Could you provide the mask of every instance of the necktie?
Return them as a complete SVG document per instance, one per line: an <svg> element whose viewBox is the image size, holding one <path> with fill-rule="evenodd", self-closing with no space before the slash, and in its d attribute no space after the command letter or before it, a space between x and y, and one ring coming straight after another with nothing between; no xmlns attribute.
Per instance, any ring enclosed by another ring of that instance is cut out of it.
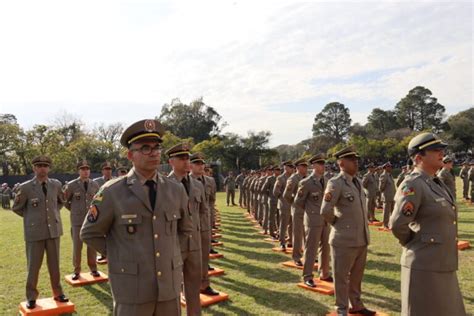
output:
<svg viewBox="0 0 474 316"><path fill-rule="evenodd" d="M321 183L323 190L324 188L324 179L323 176L320 180L320 184Z"/></svg>
<svg viewBox="0 0 474 316"><path fill-rule="evenodd" d="M88 182L86 181L84 181L84 188L87 193L88 187Z"/></svg>
<svg viewBox="0 0 474 316"><path fill-rule="evenodd" d="M152 180L147 180L145 183L145 184L149 189L149 199L152 209L154 209L156 200L156 193L155 182Z"/></svg>
<svg viewBox="0 0 474 316"><path fill-rule="evenodd" d="M42 184L42 190L45 196L47 196L47 189L46 184L44 181Z"/></svg>
<svg viewBox="0 0 474 316"><path fill-rule="evenodd" d="M435 183L442 187L441 181L438 177L434 177L433 180Z"/></svg>
<svg viewBox="0 0 474 316"><path fill-rule="evenodd" d="M188 195L189 197L189 191L187 178L185 177L183 177L183 179L181 181L185 188Z"/></svg>
<svg viewBox="0 0 474 316"><path fill-rule="evenodd" d="M354 179L352 180L354 184L357 188L359 192L361 191L359 183L356 178L352 178Z"/></svg>

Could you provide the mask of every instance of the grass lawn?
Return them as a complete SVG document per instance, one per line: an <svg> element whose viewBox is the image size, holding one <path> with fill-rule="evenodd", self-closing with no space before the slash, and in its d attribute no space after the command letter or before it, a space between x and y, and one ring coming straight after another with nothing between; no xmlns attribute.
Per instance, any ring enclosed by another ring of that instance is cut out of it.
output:
<svg viewBox="0 0 474 316"><path fill-rule="evenodd" d="M283 267L280 263L292 259L288 256L270 251L273 245L265 240L244 216L244 210L238 207L225 207L225 193L218 193L218 207L221 213L224 247L215 247L226 257L210 261L213 266L225 269L226 275L211 279L215 289L224 291L230 295L230 301L206 308L203 314L210 315L259 315L302 314L323 315L332 309L334 298L301 289L295 285L301 278L301 271ZM400 314L400 268L399 261L401 248L391 233L380 232L371 226L371 241L363 285L363 299L367 307L395 315ZM24 250L22 219L11 212L0 210L0 315L16 315L19 303L25 299L26 261ZM75 304L78 315L111 315L112 301L108 283L78 288L74 288L62 281L66 294ZM474 314L474 249L459 252L459 267L458 276L468 314ZM63 209L62 214L64 229L66 233L61 240L61 273L64 275L72 273L72 244L69 232L70 226L68 210ZM459 236L461 240L468 240L474 245L474 207L460 202L459 215ZM51 295L47 270L45 261L40 275L39 287L40 297L47 297ZM107 266L100 266L101 271L107 273ZM85 256L83 256L83 267L87 269ZM458 196L461 191L458 182ZM379 219L383 216L377 213Z"/></svg>

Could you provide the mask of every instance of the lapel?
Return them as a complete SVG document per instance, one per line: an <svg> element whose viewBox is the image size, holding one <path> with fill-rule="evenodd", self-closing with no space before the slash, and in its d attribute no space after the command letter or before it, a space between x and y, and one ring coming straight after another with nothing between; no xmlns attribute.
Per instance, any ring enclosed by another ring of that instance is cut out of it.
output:
<svg viewBox="0 0 474 316"><path fill-rule="evenodd" d="M41 185L37 178L35 176L33 183L33 190L36 192L37 196L44 197L44 193L43 193ZM48 189L48 195L49 193L50 189L49 191ZM48 180L49 182L49 179ZM48 188L49 190L49 187ZM47 199L47 196L46 197Z"/></svg>
<svg viewBox="0 0 474 316"><path fill-rule="evenodd" d="M441 182L441 186L434 182L434 180L424 172L420 170L419 172L421 173L425 181L433 192L437 195L445 198L448 202L454 206L455 206L454 200L452 198L449 192L449 191L444 184L440 181Z"/></svg>
<svg viewBox="0 0 474 316"><path fill-rule="evenodd" d="M126 176L127 179L126 182L129 188L132 192L146 207L149 211L153 212L153 210L151 207L149 199L143 187L142 186L140 181L138 177L135 173L133 167Z"/></svg>

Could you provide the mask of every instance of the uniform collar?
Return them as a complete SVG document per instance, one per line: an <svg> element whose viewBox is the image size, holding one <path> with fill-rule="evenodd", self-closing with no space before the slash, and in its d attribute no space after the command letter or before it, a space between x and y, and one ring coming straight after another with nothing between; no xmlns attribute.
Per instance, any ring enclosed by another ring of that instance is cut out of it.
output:
<svg viewBox="0 0 474 316"><path fill-rule="evenodd" d="M145 182L150 179L148 179L137 171L135 168L132 168L133 173L134 173L141 184L141 185L145 185ZM155 175L150 180L154 181L156 184L157 180L157 173L155 173Z"/></svg>

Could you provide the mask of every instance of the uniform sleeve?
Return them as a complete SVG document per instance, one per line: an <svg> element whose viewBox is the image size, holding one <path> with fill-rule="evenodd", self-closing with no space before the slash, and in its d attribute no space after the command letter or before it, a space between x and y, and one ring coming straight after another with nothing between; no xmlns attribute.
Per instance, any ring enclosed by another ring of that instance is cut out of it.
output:
<svg viewBox="0 0 474 316"><path fill-rule="evenodd" d="M20 187L16 193L14 203L12 207L13 212L23 217L24 211L26 207L27 201L27 196L24 191L24 187Z"/></svg>
<svg viewBox="0 0 474 316"><path fill-rule="evenodd" d="M320 213L327 223L333 224L337 221L337 217L335 215L334 211L334 207L336 203L339 199L341 190L335 181L331 179L328 183L325 191Z"/></svg>
<svg viewBox="0 0 474 316"><path fill-rule="evenodd" d="M297 192L294 203L300 207L303 208L305 207L305 203L308 193L307 185L303 184L305 183L300 182L298 186Z"/></svg>
<svg viewBox="0 0 474 316"><path fill-rule="evenodd" d="M105 237L108 233L114 221L114 198L109 190L105 189L100 191L95 195L81 229L80 236L83 241L89 246L93 248L100 253L105 256L107 255L106 250L106 242Z"/></svg>
<svg viewBox="0 0 474 316"><path fill-rule="evenodd" d="M410 180L403 181L401 188L398 189L395 199L395 203L394 210L390 218L389 226L392 230L393 235L397 238L402 245L404 245L410 241L412 237L412 232L409 226L410 223L414 221L421 203L423 193L420 184L415 180Z"/></svg>
<svg viewBox="0 0 474 316"><path fill-rule="evenodd" d="M72 193L71 184L69 183L65 186L64 191L63 198L64 202L64 206L69 210L71 210L71 204L73 192Z"/></svg>
<svg viewBox="0 0 474 316"><path fill-rule="evenodd" d="M281 186L282 186L281 182L279 178L277 178L273 187L273 194L276 198L280 198L281 194Z"/></svg>
<svg viewBox="0 0 474 316"><path fill-rule="evenodd" d="M186 235L192 232L193 231L193 227L192 216L190 212L188 212L188 197L185 190L184 186L180 185L177 193L177 197L179 197L180 201L180 210L181 218L178 222L178 235L183 236L181 235ZM207 203L201 203L201 205L205 204Z"/></svg>
<svg viewBox="0 0 474 316"><path fill-rule="evenodd" d="M386 175L382 175L381 177L380 175L379 181L378 188L379 186L379 191L382 192L385 190L386 185L387 181L387 177Z"/></svg>
<svg viewBox="0 0 474 316"><path fill-rule="evenodd" d="M368 186L368 174L366 174L363 176L362 183L363 188L366 188L367 190Z"/></svg>
<svg viewBox="0 0 474 316"><path fill-rule="evenodd" d="M60 211L64 205L64 195L62 191L62 185L58 180L57 183L57 199L58 211Z"/></svg>
<svg viewBox="0 0 474 316"><path fill-rule="evenodd" d="M293 193L292 195L294 183L292 178L291 178L289 179L288 180L286 186L283 193L283 198L289 202L290 203L294 202L293 201Z"/></svg>

